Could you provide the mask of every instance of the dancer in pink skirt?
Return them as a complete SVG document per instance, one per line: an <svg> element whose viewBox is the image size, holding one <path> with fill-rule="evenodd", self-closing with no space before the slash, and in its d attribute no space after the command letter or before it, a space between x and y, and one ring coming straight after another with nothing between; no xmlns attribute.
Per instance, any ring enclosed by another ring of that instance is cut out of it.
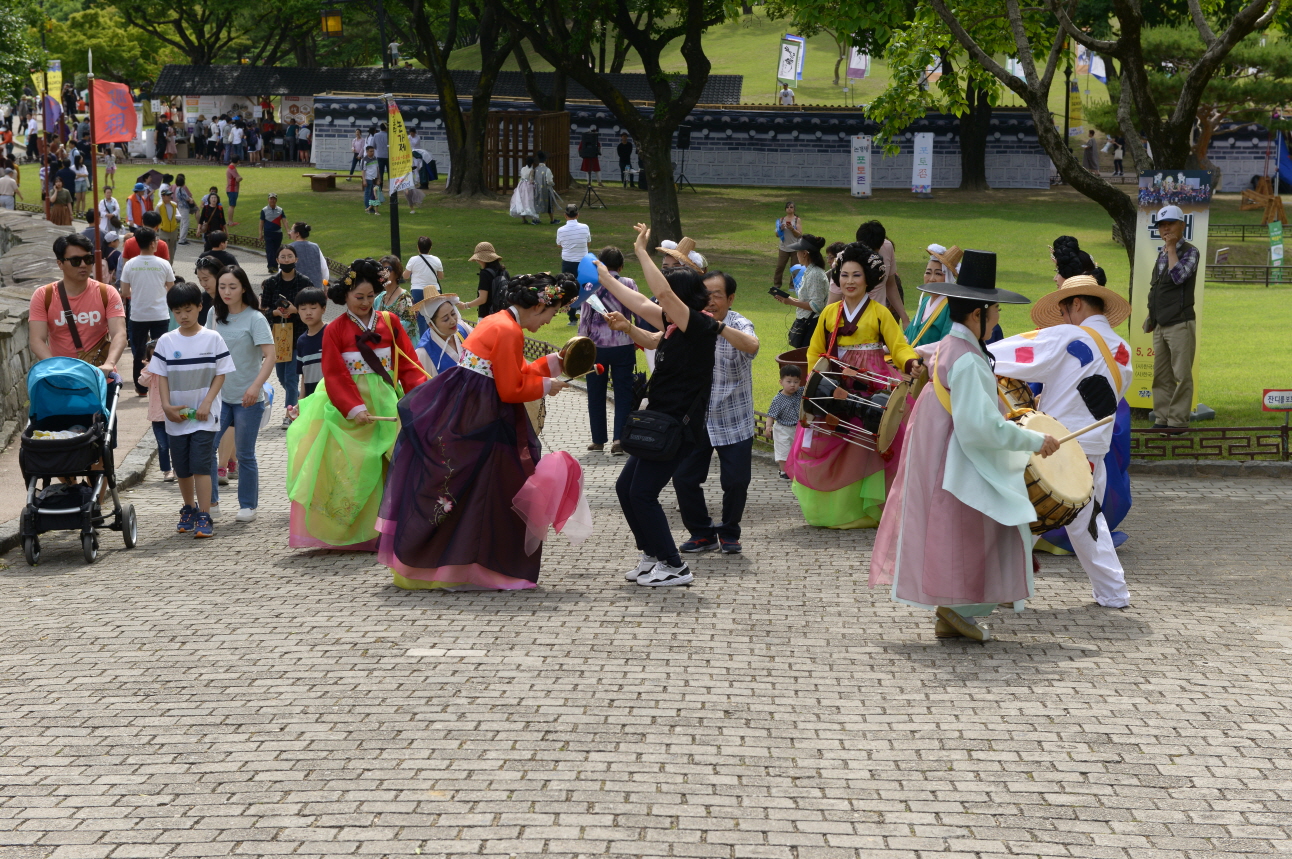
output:
<svg viewBox="0 0 1292 859"><path fill-rule="evenodd" d="M986 626L975 619L989 615L1001 603L1013 602L1017 612L1033 594L1030 523L1037 518L1023 479L1030 453L1048 456L1058 450L1057 440L1005 420L989 355L982 343L999 318L999 303L1026 304L1029 300L1019 294L995 288L995 254L966 250L957 283L925 284L922 290L948 296L952 330L937 346L930 363L930 377L911 414L895 481L877 533L869 585L891 584L893 600L936 611L935 633L939 638L964 637L983 642L991 636Z"/></svg>

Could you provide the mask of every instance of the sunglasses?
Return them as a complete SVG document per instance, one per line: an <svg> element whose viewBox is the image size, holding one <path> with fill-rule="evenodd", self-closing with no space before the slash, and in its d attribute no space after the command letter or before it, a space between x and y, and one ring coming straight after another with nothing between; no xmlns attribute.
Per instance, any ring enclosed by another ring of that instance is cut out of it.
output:
<svg viewBox="0 0 1292 859"><path fill-rule="evenodd" d="M60 258L58 261L74 267L78 267L83 265L88 266L93 265L93 255L80 255L80 256Z"/></svg>

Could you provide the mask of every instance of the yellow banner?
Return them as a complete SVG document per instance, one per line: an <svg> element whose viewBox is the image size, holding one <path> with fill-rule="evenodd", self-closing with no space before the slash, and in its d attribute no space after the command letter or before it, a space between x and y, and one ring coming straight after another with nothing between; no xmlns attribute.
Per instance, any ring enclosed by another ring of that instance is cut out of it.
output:
<svg viewBox="0 0 1292 859"><path fill-rule="evenodd" d="M387 117L390 178L389 192L393 194L399 191L405 191L414 187L413 160L411 145L399 108L393 98L387 98Z"/></svg>
<svg viewBox="0 0 1292 859"><path fill-rule="evenodd" d="M36 93L46 92L61 101L62 79L61 60L52 59L47 62L47 68L43 73L41 69L32 70L31 76ZM46 78L48 82L46 89Z"/></svg>

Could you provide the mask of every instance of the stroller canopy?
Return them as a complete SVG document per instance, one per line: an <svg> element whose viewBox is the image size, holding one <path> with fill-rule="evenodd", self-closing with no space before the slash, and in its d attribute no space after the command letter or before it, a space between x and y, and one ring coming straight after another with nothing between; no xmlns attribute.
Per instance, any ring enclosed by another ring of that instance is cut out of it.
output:
<svg viewBox="0 0 1292 859"><path fill-rule="evenodd" d="M98 414L108 415L106 378L100 370L87 362L78 359L65 357L52 357L38 362L31 367L27 378L31 417L38 419L54 416L72 416Z"/></svg>

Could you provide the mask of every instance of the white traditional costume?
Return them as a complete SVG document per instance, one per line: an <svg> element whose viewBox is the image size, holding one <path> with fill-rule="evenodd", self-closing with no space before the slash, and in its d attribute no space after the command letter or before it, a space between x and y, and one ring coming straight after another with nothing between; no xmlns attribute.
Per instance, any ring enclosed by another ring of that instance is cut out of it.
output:
<svg viewBox="0 0 1292 859"><path fill-rule="evenodd" d="M1044 385L1038 405L1072 432L1115 413L1133 378L1130 348L1113 329L1129 316L1130 307L1126 300L1085 274L1066 279L1058 290L1043 297L1032 309L1032 319L1042 328L1001 340L988 347L996 360L995 373L1002 376ZM1066 530L1073 549L1091 581L1094 599L1100 605L1119 608L1129 605L1129 593L1110 530L1100 507L1108 481L1105 460L1113 440L1114 427L1111 423L1080 436L1078 441L1091 464L1094 481L1094 501L1084 507ZM1062 323L1059 301L1086 294L1103 300L1106 313L1085 318L1081 326Z"/></svg>

